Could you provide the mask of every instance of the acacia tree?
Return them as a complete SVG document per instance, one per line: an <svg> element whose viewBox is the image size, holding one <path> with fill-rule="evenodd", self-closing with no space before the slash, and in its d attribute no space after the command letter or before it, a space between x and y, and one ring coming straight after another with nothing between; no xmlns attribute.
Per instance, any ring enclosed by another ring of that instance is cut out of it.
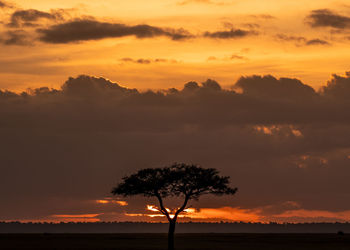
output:
<svg viewBox="0 0 350 250"><path fill-rule="evenodd" d="M156 197L160 206L159 211L166 217L169 222L168 241L168 250L174 250L174 235L176 222L179 214L185 210L190 199L198 200L200 196L205 194L224 195L232 195L236 193L237 188L232 188L228 186L229 182L229 177L225 176L219 176L219 171L213 168L206 169L196 165L189 165L182 163L176 163L168 167L160 168L149 168L140 170L136 173L126 177L124 177L122 182L112 189L112 194L127 196L142 195L148 197ZM175 197L183 197L184 201L181 207L176 209L171 213L165 206L163 202L163 198Z"/></svg>

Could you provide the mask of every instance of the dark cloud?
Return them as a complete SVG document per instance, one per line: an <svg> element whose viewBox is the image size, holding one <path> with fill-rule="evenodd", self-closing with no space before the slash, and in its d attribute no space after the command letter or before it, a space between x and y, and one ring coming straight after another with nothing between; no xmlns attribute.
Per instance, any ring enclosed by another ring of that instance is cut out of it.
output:
<svg viewBox="0 0 350 250"><path fill-rule="evenodd" d="M177 63L177 61L175 60L170 60L161 58L151 59L145 59L141 58L139 59L135 59L127 57L125 58L121 58L120 60L121 62L130 63L144 64L159 63Z"/></svg>
<svg viewBox="0 0 350 250"><path fill-rule="evenodd" d="M331 45L330 43L324 40L316 38L317 39L308 39L304 37L300 36L293 36L281 34L279 34L275 37L279 40L286 41L290 41L295 42L297 46L303 46L322 45Z"/></svg>
<svg viewBox="0 0 350 250"><path fill-rule="evenodd" d="M247 58L243 56L234 54L232 55L231 55L230 59L233 60L237 60L235 59L240 60L246 60Z"/></svg>
<svg viewBox="0 0 350 250"><path fill-rule="evenodd" d="M281 40L288 41L293 41L305 43L308 40L304 37L300 36L289 36L291 35L278 34L276 37Z"/></svg>
<svg viewBox="0 0 350 250"><path fill-rule="evenodd" d="M0 91L0 167L1 171L0 192L2 203L0 210L0 219L33 218L55 214L69 214L138 211L143 211L145 201L141 198L128 200L130 205L122 208L115 207L104 208L92 201L108 196L111 188L122 177L140 168L161 166L174 162L200 163L205 167L216 167L225 175L230 175L234 186L238 186L240 191L234 199L205 197L199 204L203 207L224 206L239 206L243 208L252 208L292 201L300 205L300 209L328 210L337 211L349 208L349 199L343 199L349 196L350 130L349 100L350 94L350 74L343 76L335 75L320 92L296 79L267 76L242 77L235 84L236 91L224 89L214 80L208 80L202 83L189 82L181 89L175 89L143 92L128 88L101 77L83 76L68 79L60 89L38 88L19 94L7 91Z"/></svg>
<svg viewBox="0 0 350 250"><path fill-rule="evenodd" d="M220 91L221 89L221 85L220 87L219 83L214 80L210 79L208 79L208 80L202 83L202 87L203 89L207 89L216 91Z"/></svg>
<svg viewBox="0 0 350 250"><path fill-rule="evenodd" d="M255 96L259 98L264 98L279 99L284 100L291 99L295 100L297 99L306 100L314 98L317 96L315 90L311 87L302 83L300 80L287 78L276 79L275 77L271 76L263 76L265 77L257 76L253 76L249 77L241 77L234 86L243 90L243 94L250 96Z"/></svg>
<svg viewBox="0 0 350 250"><path fill-rule="evenodd" d="M350 86L350 72L346 72L346 76L344 77L336 75L333 75L333 78L329 81L328 81L326 86L322 87L321 91L325 96L334 98L335 100L339 99L344 101L345 100L349 100Z"/></svg>
<svg viewBox="0 0 350 250"><path fill-rule="evenodd" d="M29 26L31 27L33 26L37 26L37 21L41 19L55 20L62 19L62 15L58 12L49 13L33 9L29 9L27 10L18 10L13 13L11 17L11 20L8 26L13 27Z"/></svg>
<svg viewBox="0 0 350 250"><path fill-rule="evenodd" d="M232 30L224 31L206 32L204 33L204 37L220 39L232 39L245 37L250 35L254 35L258 34L254 31L239 29L230 29Z"/></svg>
<svg viewBox="0 0 350 250"><path fill-rule="evenodd" d="M260 25L255 23L246 23L242 25L250 29L255 29L260 28Z"/></svg>
<svg viewBox="0 0 350 250"><path fill-rule="evenodd" d="M13 5L5 1L0 1L0 9L5 8L13 8Z"/></svg>
<svg viewBox="0 0 350 250"><path fill-rule="evenodd" d="M318 39L312 39L307 41L306 40L306 45L330 45L330 43L324 40Z"/></svg>
<svg viewBox="0 0 350 250"><path fill-rule="evenodd" d="M19 46L27 45L31 45L32 43L30 39L29 40L29 35L23 30L11 30L4 33L4 38L1 40L0 41L5 45L21 45Z"/></svg>
<svg viewBox="0 0 350 250"><path fill-rule="evenodd" d="M307 17L307 22L313 27L329 27L339 29L346 29L350 28L350 17L341 15L334 12L328 9L320 9L318 10L313 10Z"/></svg>
<svg viewBox="0 0 350 250"><path fill-rule="evenodd" d="M108 94L115 95L113 94L128 93L137 93L137 89L131 89L125 88L104 78L100 77L101 78L91 77L82 75L77 78L69 78L62 86L62 93L69 95L72 95L88 97L103 95ZM43 93L46 94L51 93L45 88ZM40 94L43 92L41 91L38 93Z"/></svg>
<svg viewBox="0 0 350 250"><path fill-rule="evenodd" d="M150 64L151 62L151 60L147 59L140 59L136 60L136 63L141 64Z"/></svg>
<svg viewBox="0 0 350 250"><path fill-rule="evenodd" d="M94 20L81 19L63 23L61 24L54 25L46 29L39 29L37 30L40 35L40 40L49 43L66 43L90 40L97 40L107 38L113 38L129 36L134 36L141 39L144 38L149 38L163 36L171 38L173 40L180 40L190 38L191 34L187 31L182 29L169 29L146 25L141 25L129 26L124 24L101 22Z"/></svg>
<svg viewBox="0 0 350 250"><path fill-rule="evenodd" d="M25 37L21 34L21 39L17 38L20 32L10 31L13 33L17 33L16 37L12 35L13 39L8 39L8 42L2 44L10 45L8 44L27 45L31 37L33 43L37 40L42 42L55 44L62 43L70 43L94 40L99 40L109 38L119 38L129 36L134 36L139 39L161 37L167 37L175 41L186 40L186 39L202 37L217 39L236 39L259 34L252 29L259 28L259 24L251 23L245 24L250 30L246 29L234 28L232 23L223 23L228 30L218 31L207 31L199 35L194 35L182 28L176 29L159 27L145 24L135 25L130 25L119 23L104 22L94 19L94 17L86 17L79 19L70 19L70 10L64 9L54 9L48 12L31 9L27 10L17 10L11 16L10 20L6 26L10 28L19 28L23 29L27 28L36 27L36 34ZM151 63L151 61L141 59L138 63L145 64ZM43 19L48 21L46 23L40 22ZM26 29L27 33L31 30ZM37 35L36 39L33 38Z"/></svg>

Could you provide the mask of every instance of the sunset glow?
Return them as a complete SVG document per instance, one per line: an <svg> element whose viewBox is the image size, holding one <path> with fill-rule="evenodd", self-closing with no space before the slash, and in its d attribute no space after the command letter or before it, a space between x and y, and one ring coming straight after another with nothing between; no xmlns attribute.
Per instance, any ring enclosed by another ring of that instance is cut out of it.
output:
<svg viewBox="0 0 350 250"><path fill-rule="evenodd" d="M104 199L102 200L96 200L96 203L103 204L117 204L121 206L127 206L128 204L128 202L119 200L108 199Z"/></svg>
<svg viewBox="0 0 350 250"><path fill-rule="evenodd" d="M159 198L164 196L166 208L172 219L183 201L177 200L179 192L167 196L160 192L156 198L154 190L141 194L125 188L131 193L111 193L112 187L139 169L160 168L176 162L184 162L218 170L239 191L206 194L189 200L186 208L179 216L181 222L291 222L350 222L350 100L350 3L345 0L320 0L316 1L276 0L128 0L83 1L79 0L0 0L0 124L1 194L0 221L73 222L137 221L167 222L166 216L160 212Z"/></svg>
<svg viewBox="0 0 350 250"><path fill-rule="evenodd" d="M194 221L213 222L219 222L223 221L230 222L242 222L265 223L273 222L282 223L286 222L291 223L330 222L334 221L343 222L350 222L350 211L333 212L324 210L322 211L298 209L299 206L292 202L285 204L290 204L291 207L295 207L281 213L268 213L269 207L262 207L254 209L244 209L237 207L206 208L198 208L200 209L190 208L186 209L183 213L179 215L180 222ZM156 218L163 218L162 222L166 221L165 215L161 214L154 206L148 205L146 211L159 212L150 214L148 213L125 213L126 217L138 217L140 221L151 221ZM171 218L173 218L174 214L170 214Z"/></svg>

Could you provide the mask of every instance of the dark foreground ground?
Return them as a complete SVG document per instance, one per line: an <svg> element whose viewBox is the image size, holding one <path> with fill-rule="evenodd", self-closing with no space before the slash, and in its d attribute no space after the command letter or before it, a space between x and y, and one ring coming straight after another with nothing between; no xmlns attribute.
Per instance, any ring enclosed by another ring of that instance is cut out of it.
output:
<svg viewBox="0 0 350 250"><path fill-rule="evenodd" d="M350 235L322 234L178 234L175 241L177 250L188 249L212 249L219 250L223 249L246 250L312 250L350 250ZM0 249L100 249L138 249L143 250L150 249L166 249L167 243L166 234L0 234Z"/></svg>

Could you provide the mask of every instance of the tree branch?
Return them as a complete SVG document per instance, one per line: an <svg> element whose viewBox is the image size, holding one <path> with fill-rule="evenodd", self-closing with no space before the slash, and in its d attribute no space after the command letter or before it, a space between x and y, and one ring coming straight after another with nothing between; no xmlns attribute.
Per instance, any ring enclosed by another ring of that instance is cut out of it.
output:
<svg viewBox="0 0 350 250"><path fill-rule="evenodd" d="M183 204L175 213L174 218L173 216L173 221L176 222L178 215L186 208L188 201L190 198L189 194L188 196L187 194L185 197L185 200Z"/></svg>
<svg viewBox="0 0 350 250"><path fill-rule="evenodd" d="M160 205L161 211L161 213L165 215L170 223L171 220L170 216L168 212L164 206L161 196L157 193L155 195L158 199Z"/></svg>

